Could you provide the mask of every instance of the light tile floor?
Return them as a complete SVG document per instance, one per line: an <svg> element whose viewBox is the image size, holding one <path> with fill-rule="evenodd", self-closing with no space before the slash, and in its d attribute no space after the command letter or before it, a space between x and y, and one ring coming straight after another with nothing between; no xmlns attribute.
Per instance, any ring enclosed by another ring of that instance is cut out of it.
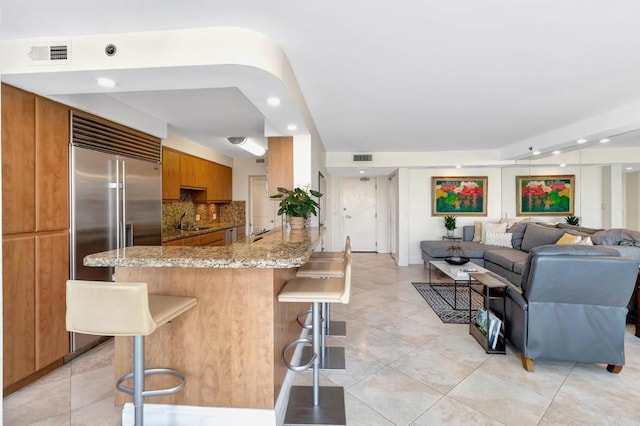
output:
<svg viewBox="0 0 640 426"><path fill-rule="evenodd" d="M346 319L348 338L328 338L330 346L346 346L347 372L321 373L321 385L344 385L348 426L401 425L536 425L595 424L640 425L640 339L634 336L634 328L628 324L626 338L626 365L619 375L608 373L602 365L547 362L537 361L535 373L528 373L521 366L519 354L508 346L507 355L487 355L469 334L467 325L443 324L411 285L412 281L428 281L428 272L420 265L396 267L389 255L353 253L353 296L349 305L332 307L333 319ZM113 407L113 343L109 341L36 382L4 399L4 425L120 425L120 409ZM295 385L310 385L311 375L305 372L296 374Z"/></svg>

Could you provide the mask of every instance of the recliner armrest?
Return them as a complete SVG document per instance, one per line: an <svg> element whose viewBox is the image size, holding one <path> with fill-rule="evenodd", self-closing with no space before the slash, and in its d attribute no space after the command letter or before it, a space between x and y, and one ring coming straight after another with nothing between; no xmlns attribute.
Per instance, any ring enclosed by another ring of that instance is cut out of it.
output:
<svg viewBox="0 0 640 426"><path fill-rule="evenodd" d="M527 311L528 309L528 303L521 293L514 288L508 287L506 290L506 295L518 305L523 311Z"/></svg>

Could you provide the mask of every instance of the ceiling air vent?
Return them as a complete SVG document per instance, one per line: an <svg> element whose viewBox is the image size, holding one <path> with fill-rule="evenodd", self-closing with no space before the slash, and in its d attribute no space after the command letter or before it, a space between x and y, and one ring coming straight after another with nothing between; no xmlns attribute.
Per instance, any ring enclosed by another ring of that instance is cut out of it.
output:
<svg viewBox="0 0 640 426"><path fill-rule="evenodd" d="M29 53L30 63L32 65L43 65L55 63L70 63L71 55L70 43L52 43L50 44L44 44L30 47Z"/></svg>
<svg viewBox="0 0 640 426"><path fill-rule="evenodd" d="M256 163L259 164L263 164L265 163L265 159L263 158L258 158L260 159L256 159Z"/></svg>
<svg viewBox="0 0 640 426"><path fill-rule="evenodd" d="M356 154L354 155L353 156L353 161L356 162L368 162L372 161L372 154Z"/></svg>

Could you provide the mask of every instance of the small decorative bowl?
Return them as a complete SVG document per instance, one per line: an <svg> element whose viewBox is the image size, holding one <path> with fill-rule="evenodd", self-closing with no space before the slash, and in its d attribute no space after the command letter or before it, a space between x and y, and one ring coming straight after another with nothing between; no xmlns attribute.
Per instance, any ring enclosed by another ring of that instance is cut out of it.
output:
<svg viewBox="0 0 640 426"><path fill-rule="evenodd" d="M444 260L448 263L454 265L462 265L467 263L471 260L470 259L465 257L454 257L448 256L450 257L445 257Z"/></svg>

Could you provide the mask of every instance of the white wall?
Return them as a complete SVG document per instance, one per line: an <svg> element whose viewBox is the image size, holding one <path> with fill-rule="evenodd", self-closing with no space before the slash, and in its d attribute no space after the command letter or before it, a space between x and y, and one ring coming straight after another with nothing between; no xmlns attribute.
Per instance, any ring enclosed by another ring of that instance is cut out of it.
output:
<svg viewBox="0 0 640 426"><path fill-rule="evenodd" d="M501 200L502 188L501 169L497 168L458 169L452 168L450 169L413 169L408 171L408 196L406 204L400 202L400 214L407 213L409 225L405 232L400 231L401 239L404 234L408 244L408 260L410 264L422 263L421 254L419 246L421 240L439 240L446 233L442 216L432 216L431 193L431 177L436 176L488 176L488 183L487 216L458 216L456 235L461 235L463 225L473 225L475 220L492 221L500 221L502 206ZM399 184L403 186L402 179ZM403 254L399 253L401 259Z"/></svg>
<svg viewBox="0 0 640 426"><path fill-rule="evenodd" d="M176 150L190 154L194 156L225 165L230 167L234 167L234 159L225 155L219 153L174 133L169 133L166 139L162 139L162 145Z"/></svg>
<svg viewBox="0 0 640 426"><path fill-rule="evenodd" d="M250 210L249 205L250 189L249 176L267 176L267 168L266 161L263 163L257 163L255 158L239 158L234 161L232 180L232 199L235 201L246 201L246 207L245 211L246 215L246 222L247 224L251 223ZM247 232L250 232L249 228L247 228Z"/></svg>
<svg viewBox="0 0 640 426"><path fill-rule="evenodd" d="M623 227L638 230L640 230L640 172L635 172L625 174L626 200L626 223Z"/></svg>

